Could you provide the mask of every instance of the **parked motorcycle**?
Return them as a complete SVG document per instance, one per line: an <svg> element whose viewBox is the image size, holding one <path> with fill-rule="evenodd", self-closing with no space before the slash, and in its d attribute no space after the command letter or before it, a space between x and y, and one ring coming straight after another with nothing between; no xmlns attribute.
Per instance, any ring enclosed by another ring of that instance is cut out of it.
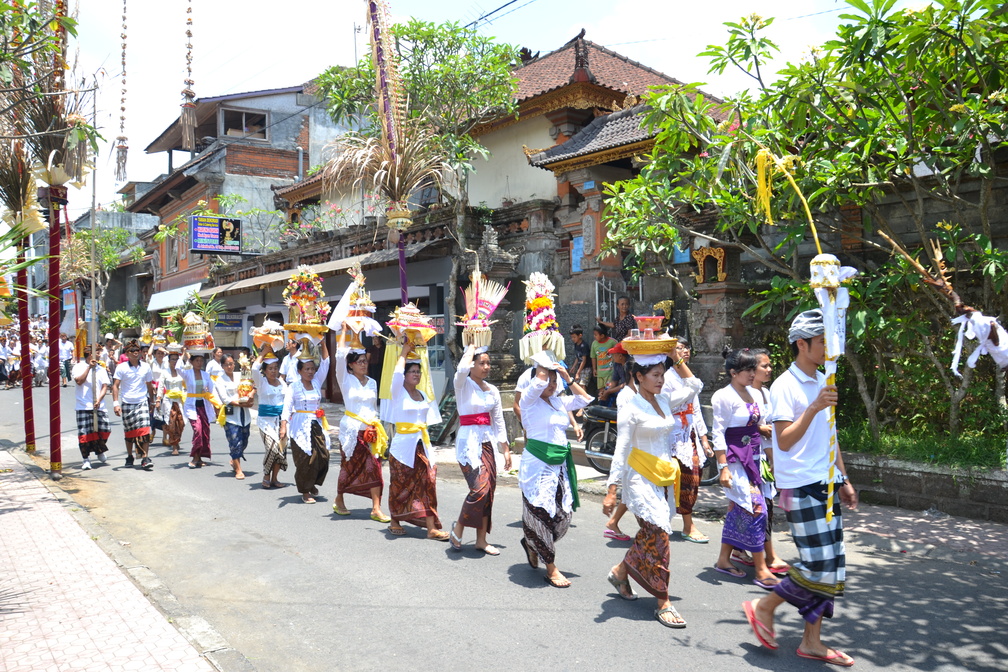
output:
<svg viewBox="0 0 1008 672"><path fill-rule="evenodd" d="M594 404L583 408L583 423L582 427L584 434L585 456L590 465L598 471L608 474L610 470L611 461L615 451L617 432L617 413L616 409ZM705 464L701 476L701 485L706 486L717 483L719 475L715 459L708 459Z"/></svg>

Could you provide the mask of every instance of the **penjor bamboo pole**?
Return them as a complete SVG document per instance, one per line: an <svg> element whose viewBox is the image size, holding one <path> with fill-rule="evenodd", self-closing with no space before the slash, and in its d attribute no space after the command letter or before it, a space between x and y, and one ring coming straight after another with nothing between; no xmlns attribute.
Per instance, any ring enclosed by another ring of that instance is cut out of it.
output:
<svg viewBox="0 0 1008 672"><path fill-rule="evenodd" d="M48 367L49 389L50 437L50 475L55 480L62 478L61 434L59 329L60 325L61 292L59 271L60 267L60 245L61 233L56 192L66 189L61 186L44 187L46 212L49 223L49 237L48 290L50 295L48 321L49 358Z"/></svg>
<svg viewBox="0 0 1008 672"><path fill-rule="evenodd" d="M25 439L25 450L33 454L36 449L36 441L34 424L33 395L31 370L30 329L27 290L27 269L22 267L26 260L27 250L32 236L27 236L22 241L18 251L17 263L22 266L17 272L17 297L19 321L19 331L21 346L21 356L20 369L23 398Z"/></svg>

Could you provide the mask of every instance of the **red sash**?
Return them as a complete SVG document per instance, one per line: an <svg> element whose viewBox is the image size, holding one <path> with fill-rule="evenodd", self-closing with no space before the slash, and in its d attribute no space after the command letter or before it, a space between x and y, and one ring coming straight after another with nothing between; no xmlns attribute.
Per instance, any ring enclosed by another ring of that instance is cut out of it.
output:
<svg viewBox="0 0 1008 672"><path fill-rule="evenodd" d="M461 426L483 425L487 426L491 425L490 413L477 413L479 414L465 415L460 415L459 417Z"/></svg>

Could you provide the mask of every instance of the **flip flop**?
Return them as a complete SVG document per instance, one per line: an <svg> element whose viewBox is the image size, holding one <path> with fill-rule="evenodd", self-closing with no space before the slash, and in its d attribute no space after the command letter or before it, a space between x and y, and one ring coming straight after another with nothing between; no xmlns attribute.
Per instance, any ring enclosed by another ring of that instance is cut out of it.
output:
<svg viewBox="0 0 1008 672"><path fill-rule="evenodd" d="M752 601L743 602L743 607L746 618L756 638L762 646L775 651L778 647L775 636L775 632L756 618Z"/></svg>
<svg viewBox="0 0 1008 672"><path fill-rule="evenodd" d="M454 529L458 521L453 521L452 525L449 532L449 541L452 549L456 551L461 551L462 547L462 539L454 534Z"/></svg>
<svg viewBox="0 0 1008 672"><path fill-rule="evenodd" d="M768 567L769 571L774 574L779 575L786 575L790 569L790 565L785 564L781 566L772 566Z"/></svg>
<svg viewBox="0 0 1008 672"><path fill-rule="evenodd" d="M799 657L826 663L843 667L850 667L854 665L854 659L841 651L830 649L832 655L821 656L813 654L805 653L799 648L795 651Z"/></svg>
<svg viewBox="0 0 1008 672"><path fill-rule="evenodd" d="M666 627L677 629L681 629L686 627L686 622L677 611L672 605L654 612L657 620ZM677 618L682 622L670 622L661 618L662 615L667 613Z"/></svg>
<svg viewBox="0 0 1008 672"><path fill-rule="evenodd" d="M682 538L686 541L699 544L706 544L710 542L709 537L702 535L698 536L692 535L682 535Z"/></svg>
<svg viewBox="0 0 1008 672"><path fill-rule="evenodd" d="M753 581L754 584L763 589L771 592L780 581L776 579L764 579L754 578ZM773 583L769 583L769 581L773 581Z"/></svg>
<svg viewBox="0 0 1008 672"><path fill-rule="evenodd" d="M733 566L731 569L727 569L719 567L715 564L714 569L718 572L729 575L735 578L745 578L746 574L745 572Z"/></svg>
<svg viewBox="0 0 1008 672"><path fill-rule="evenodd" d="M401 526L397 528L390 525L387 529L392 535L397 536L401 536L405 535L405 529Z"/></svg>
<svg viewBox="0 0 1008 672"><path fill-rule="evenodd" d="M442 541L448 541L450 536L448 532L441 530L433 530L427 533L427 538L431 540Z"/></svg>
<svg viewBox="0 0 1008 672"><path fill-rule="evenodd" d="M605 538L617 541L623 542L627 542L633 540L630 536L625 534L621 532L617 532L609 529L606 529L603 534Z"/></svg>
<svg viewBox="0 0 1008 672"><path fill-rule="evenodd" d="M488 544L488 545L482 548L478 549L483 551L486 555L493 556L500 556L500 550L493 546Z"/></svg>
<svg viewBox="0 0 1008 672"><path fill-rule="evenodd" d="M371 520L381 523L387 523L391 522L391 518L385 515L384 514L380 516L372 513L370 516Z"/></svg>
<svg viewBox="0 0 1008 672"><path fill-rule="evenodd" d="M548 576L544 576L544 581L548 584L556 588L562 589L571 587L570 581L565 579L566 583L559 583L555 580Z"/></svg>
<svg viewBox="0 0 1008 672"><path fill-rule="evenodd" d="M730 558L732 562L736 562L745 566L752 567L754 566L754 561L750 558L749 558L732 553Z"/></svg>
<svg viewBox="0 0 1008 672"><path fill-rule="evenodd" d="M536 553L531 550L525 538L521 538L520 543L526 553L527 559L528 564L534 569L538 568L538 557Z"/></svg>
<svg viewBox="0 0 1008 672"><path fill-rule="evenodd" d="M271 489L271 485L270 481L266 480L265 480L261 482L261 485L263 489Z"/></svg>
<svg viewBox="0 0 1008 672"><path fill-rule="evenodd" d="M612 571L610 571L607 577L608 582L617 590L617 593L621 599L632 601L638 599L638 595L633 590L628 579L620 581ZM622 586L626 588L628 592L628 595L621 590Z"/></svg>
<svg viewBox="0 0 1008 672"><path fill-rule="evenodd" d="M351 512L346 509L339 509L335 503L333 506L333 510L337 515L342 516L350 516Z"/></svg>

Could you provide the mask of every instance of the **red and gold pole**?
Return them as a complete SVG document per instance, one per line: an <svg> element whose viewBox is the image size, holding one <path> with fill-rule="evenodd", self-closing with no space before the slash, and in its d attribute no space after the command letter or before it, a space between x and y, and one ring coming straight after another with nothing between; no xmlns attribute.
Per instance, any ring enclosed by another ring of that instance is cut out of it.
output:
<svg viewBox="0 0 1008 672"><path fill-rule="evenodd" d="M59 336L61 305L60 262L60 249L61 229L59 219L59 206L67 204L67 188L61 184L39 188L39 203L44 207L49 225L49 248L48 285L50 297L48 330L49 350L48 375L49 379L50 437L50 476L56 480L61 478L62 467L61 446L60 371Z"/></svg>
<svg viewBox="0 0 1008 672"><path fill-rule="evenodd" d="M36 449L36 441L34 423L31 364L30 337L30 328L27 291L27 270L22 267L16 274L18 314L19 318L19 331L21 347L20 373L23 397L25 440L25 450L32 454ZM17 264L23 264L26 260L26 252L31 240L29 236L23 239L18 251Z"/></svg>

